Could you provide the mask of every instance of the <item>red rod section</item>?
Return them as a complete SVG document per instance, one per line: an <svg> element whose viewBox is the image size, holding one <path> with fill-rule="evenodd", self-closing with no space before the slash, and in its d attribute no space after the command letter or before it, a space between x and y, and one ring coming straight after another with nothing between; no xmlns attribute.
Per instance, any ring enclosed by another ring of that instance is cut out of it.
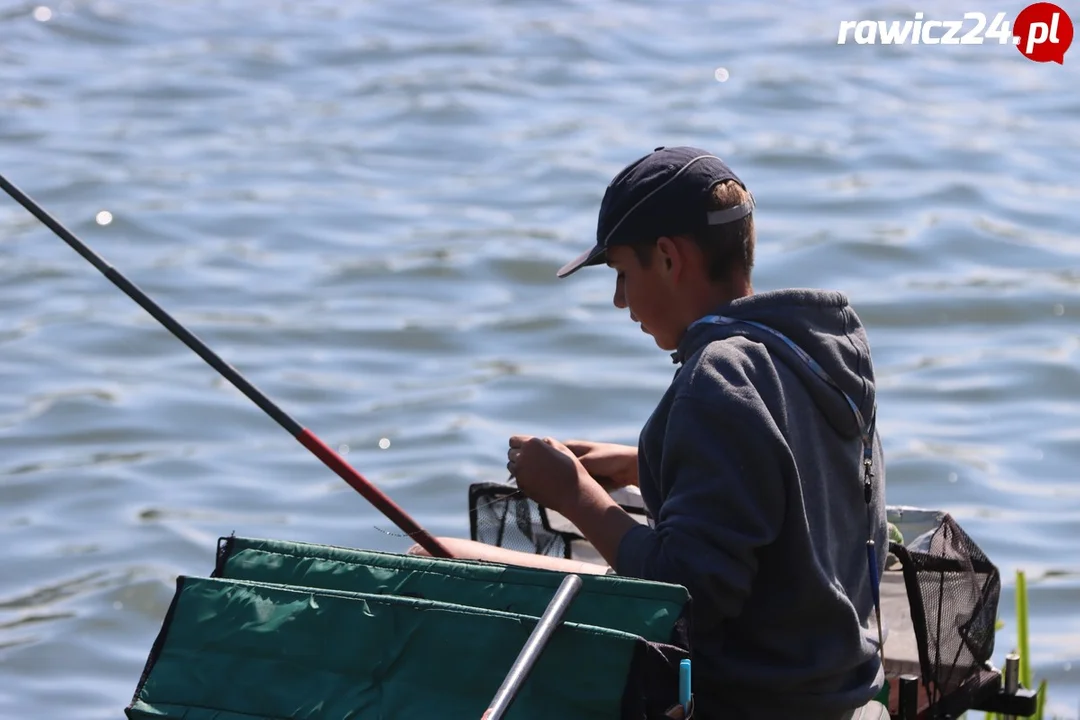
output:
<svg viewBox="0 0 1080 720"><path fill-rule="evenodd" d="M327 445L309 430L305 428L296 436L297 440L368 500L373 505L433 556L447 558L451 557L451 553L434 537L421 527L394 502L352 467L335 451Z"/></svg>

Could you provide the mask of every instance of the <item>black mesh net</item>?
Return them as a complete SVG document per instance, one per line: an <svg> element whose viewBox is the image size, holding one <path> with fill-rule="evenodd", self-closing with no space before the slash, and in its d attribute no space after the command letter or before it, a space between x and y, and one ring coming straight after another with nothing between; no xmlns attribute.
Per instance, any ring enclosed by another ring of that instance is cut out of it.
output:
<svg viewBox="0 0 1080 720"><path fill-rule="evenodd" d="M919 649L924 684L931 707L931 717L951 717L977 704L980 698L999 677L989 664L994 649L995 627L1000 590L1000 573L982 551L948 514L943 514L936 526L905 545L893 544L891 548L901 561Z"/></svg>
<svg viewBox="0 0 1080 720"><path fill-rule="evenodd" d="M604 560L571 523L561 516L527 498L512 484L482 483L469 486L469 509L471 538L475 541L519 551L604 564ZM641 522L648 522L644 506L619 502L622 508Z"/></svg>
<svg viewBox="0 0 1080 720"><path fill-rule="evenodd" d="M582 539L577 533L556 530L552 527L547 511L525 496L514 485L491 483L470 485L469 494L470 533L473 540L487 544L519 551L557 557L571 558L572 541Z"/></svg>

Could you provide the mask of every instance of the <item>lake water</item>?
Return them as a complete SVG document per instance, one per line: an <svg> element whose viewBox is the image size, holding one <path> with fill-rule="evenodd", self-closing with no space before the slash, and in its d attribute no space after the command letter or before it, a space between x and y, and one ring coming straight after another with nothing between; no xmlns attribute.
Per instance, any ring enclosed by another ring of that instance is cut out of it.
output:
<svg viewBox="0 0 1080 720"><path fill-rule="evenodd" d="M504 479L506 437L519 432L631 442L671 377L671 360L610 303L614 278L600 268L557 281L554 270L592 242L597 206L609 178L628 161L659 145L696 144L726 157L759 200L757 290L806 285L845 291L868 326L880 382L880 422L888 459L889 503L949 509L1003 571L997 663L1015 643L1014 572L1029 574L1034 675L1049 680L1051 713L1077 719L1080 702L1080 240L1080 50L1060 64L1030 62L1009 45L836 45L842 19L962 18L969 5L867 2L781 3L738 9L722 3L567 2L359 3L245 1L166 3L70 0L59 4L0 2L0 170L285 408L334 447L434 533L467 536L466 489L473 482ZM409 544L387 520L29 214L3 197L0 221L0 717L121 718L180 575L209 573L218 536L235 533L399 551ZM977 9L1013 17L1023 6L988 1Z"/></svg>

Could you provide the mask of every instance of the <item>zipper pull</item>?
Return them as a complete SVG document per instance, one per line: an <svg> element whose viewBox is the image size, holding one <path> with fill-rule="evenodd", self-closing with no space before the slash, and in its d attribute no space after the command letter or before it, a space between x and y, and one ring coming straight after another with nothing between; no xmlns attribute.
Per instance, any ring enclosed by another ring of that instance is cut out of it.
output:
<svg viewBox="0 0 1080 720"><path fill-rule="evenodd" d="M864 466L864 496L866 504L870 506L872 499L872 484L873 474L871 469L872 465L872 460L866 459L863 464Z"/></svg>

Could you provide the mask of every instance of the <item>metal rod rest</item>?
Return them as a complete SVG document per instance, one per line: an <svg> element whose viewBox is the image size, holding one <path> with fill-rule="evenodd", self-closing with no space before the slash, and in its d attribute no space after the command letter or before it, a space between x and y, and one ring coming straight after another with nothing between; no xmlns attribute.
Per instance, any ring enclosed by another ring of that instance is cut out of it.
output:
<svg viewBox="0 0 1080 720"><path fill-rule="evenodd" d="M567 575L560 585L556 593L525 644L484 715L482 720L501 720L509 709L518 692L528 677L536 662L580 589L582 582L578 575Z"/></svg>
<svg viewBox="0 0 1080 720"><path fill-rule="evenodd" d="M1020 658L1018 654L1014 653L1010 653L1006 658L1006 662L1004 676L1004 690L1006 695L1016 695L1019 689L1019 668ZM1010 715L1006 715L1003 720L1016 720L1016 716Z"/></svg>

